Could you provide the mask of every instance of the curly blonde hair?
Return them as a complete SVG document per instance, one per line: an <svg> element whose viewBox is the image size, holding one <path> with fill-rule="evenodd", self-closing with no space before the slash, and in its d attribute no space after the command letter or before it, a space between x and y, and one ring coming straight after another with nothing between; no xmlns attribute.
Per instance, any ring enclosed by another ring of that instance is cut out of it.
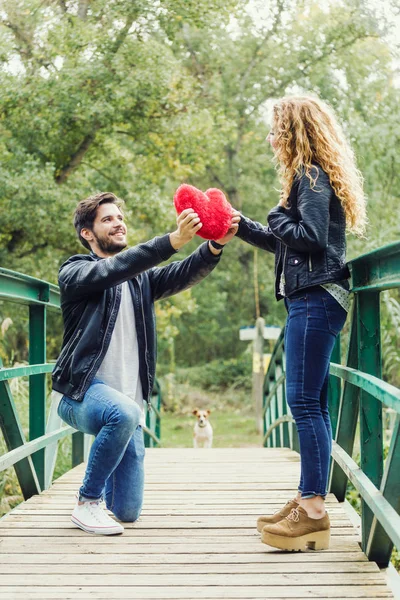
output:
<svg viewBox="0 0 400 600"><path fill-rule="evenodd" d="M331 184L344 209L348 231L360 236L364 234L367 222L365 196L363 190L363 177L357 168L354 154L344 135L343 131L329 105L312 96L294 96L281 98L273 107L274 146L275 156L279 164L279 174L282 187L280 201L281 206L287 206L289 194L295 176L304 172L310 180L310 187L315 188L318 175L314 178L312 174L312 163L318 163L328 176Z"/></svg>

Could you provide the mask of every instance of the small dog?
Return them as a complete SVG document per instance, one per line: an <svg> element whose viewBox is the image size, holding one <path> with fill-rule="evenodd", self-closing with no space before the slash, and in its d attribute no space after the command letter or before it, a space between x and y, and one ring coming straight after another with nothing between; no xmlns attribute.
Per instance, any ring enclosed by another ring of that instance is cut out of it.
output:
<svg viewBox="0 0 400 600"><path fill-rule="evenodd" d="M213 439L213 430L208 418L211 412L210 410L200 410L196 408L193 410L193 414L197 417L197 421L194 427L194 431L193 438L194 448L199 448L202 442L204 448L211 448Z"/></svg>

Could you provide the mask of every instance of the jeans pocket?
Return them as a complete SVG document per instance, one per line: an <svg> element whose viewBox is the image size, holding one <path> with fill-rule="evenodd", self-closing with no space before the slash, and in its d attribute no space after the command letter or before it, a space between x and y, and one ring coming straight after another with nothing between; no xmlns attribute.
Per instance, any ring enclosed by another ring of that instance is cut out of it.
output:
<svg viewBox="0 0 400 600"><path fill-rule="evenodd" d="M347 317L347 313L345 309L341 306L337 300L330 296L329 298L325 297L322 298L325 309L326 316L330 332L336 336L340 333L345 323Z"/></svg>
<svg viewBox="0 0 400 600"><path fill-rule="evenodd" d="M75 429L78 429L73 413L73 408L67 399L63 396L59 403L57 411L60 418L66 423L71 426Z"/></svg>
<svg viewBox="0 0 400 600"><path fill-rule="evenodd" d="M299 292L289 297L287 297L287 299L289 303L290 304L294 302L305 301L307 300L307 294L303 291L304 292Z"/></svg>

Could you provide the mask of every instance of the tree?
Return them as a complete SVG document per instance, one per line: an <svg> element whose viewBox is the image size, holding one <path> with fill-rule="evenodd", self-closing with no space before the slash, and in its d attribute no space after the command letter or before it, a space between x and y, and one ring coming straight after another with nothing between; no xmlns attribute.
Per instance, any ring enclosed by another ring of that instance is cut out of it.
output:
<svg viewBox="0 0 400 600"><path fill-rule="evenodd" d="M22 268L30 262L20 260L33 254L43 265L46 261L46 249L57 250L58 257L68 253L74 245L69 222L72 209L78 199L84 197L97 188L110 188L127 199L130 210L138 210L153 225L154 218L165 212L165 200L160 193L167 178L184 175L173 154L176 140L191 129L195 138L200 124L191 99L192 80L173 55L170 46L182 19L188 19L200 28L208 25L210 19L224 20L234 2L187 1L171 0L160 4L149 1L138 2L97 0L93 2L23 0L17 3L4 3L0 31L4 67L1 73L1 167L0 207L5 219L1 234L1 261L3 265ZM193 155L191 172L196 172L197 165Z"/></svg>
<svg viewBox="0 0 400 600"><path fill-rule="evenodd" d="M278 201L278 185L272 155L264 139L268 131L268 113L273 99L287 93L314 91L330 102L338 113L355 148L369 199L370 230L366 241L349 240L349 257L398 237L399 209L398 195L399 91L395 84L391 51L385 37L385 25L360 0L333 0L322 5L312 0L229 1L189 0L150 1L106 0L21 0L17 3L3 3L0 45L3 67L0 73L0 207L3 222L0 234L0 265L55 281L59 264L72 253L80 250L70 223L75 202L96 190L108 189L126 199L131 244L170 230L174 225L173 192L184 180L203 189L213 186L223 188L234 206L255 219L264 222L268 211ZM237 335L239 326L253 323L258 307L270 324L283 324L285 313L282 303L276 304L273 293L273 256L259 252L256 270L253 249L235 239L224 252L221 263L208 279L191 291L197 308L174 322L180 333L175 344L176 361L188 365L218 357L236 356L243 349ZM168 362L168 345L161 343L161 360ZM162 336L173 323L162 318ZM173 316L173 301L161 314ZM198 240L180 254L192 251Z"/></svg>

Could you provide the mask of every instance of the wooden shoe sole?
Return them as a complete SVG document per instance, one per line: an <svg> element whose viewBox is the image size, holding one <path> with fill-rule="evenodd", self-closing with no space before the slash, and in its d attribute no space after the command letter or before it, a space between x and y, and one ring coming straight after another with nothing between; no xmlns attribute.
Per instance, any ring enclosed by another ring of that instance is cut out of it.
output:
<svg viewBox="0 0 400 600"><path fill-rule="evenodd" d="M264 531L262 531L261 541L270 546L284 550L295 551L305 551L309 549L314 550L325 550L329 548L330 540L330 529L327 530L319 531L296 537L281 536Z"/></svg>

